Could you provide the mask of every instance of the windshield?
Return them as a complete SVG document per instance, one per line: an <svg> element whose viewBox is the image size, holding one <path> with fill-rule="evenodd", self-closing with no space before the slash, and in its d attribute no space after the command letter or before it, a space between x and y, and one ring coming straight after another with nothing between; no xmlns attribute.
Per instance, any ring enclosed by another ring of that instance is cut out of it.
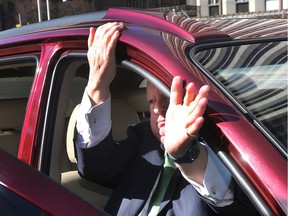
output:
<svg viewBox="0 0 288 216"><path fill-rule="evenodd" d="M272 42L222 47L203 50L195 54L196 58L206 70L210 73L228 89L230 93L244 105L245 109L252 113L257 121L262 123L271 134L287 149L287 82L287 40L280 42Z"/></svg>

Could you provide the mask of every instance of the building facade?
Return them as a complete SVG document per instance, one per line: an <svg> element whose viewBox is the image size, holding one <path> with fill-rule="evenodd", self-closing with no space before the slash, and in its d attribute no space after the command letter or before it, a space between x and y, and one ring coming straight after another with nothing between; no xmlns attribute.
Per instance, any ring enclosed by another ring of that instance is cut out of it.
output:
<svg viewBox="0 0 288 216"><path fill-rule="evenodd" d="M220 16L246 14L265 14L273 12L278 13L286 13L288 6L288 0L187 0L187 4L195 5L200 7L200 13L202 17L215 16ZM286 16L287 18L287 13Z"/></svg>

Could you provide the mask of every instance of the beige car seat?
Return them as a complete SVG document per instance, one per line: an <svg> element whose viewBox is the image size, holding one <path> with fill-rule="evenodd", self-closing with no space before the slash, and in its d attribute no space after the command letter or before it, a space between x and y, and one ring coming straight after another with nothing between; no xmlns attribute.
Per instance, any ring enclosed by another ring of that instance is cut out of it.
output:
<svg viewBox="0 0 288 216"><path fill-rule="evenodd" d="M66 145L68 157L71 163L72 170L61 174L61 183L67 188L87 201L94 206L103 209L105 205L108 200L112 190L88 181L80 177L77 171L76 160L74 152L74 146L73 140L75 124L76 124L77 112L80 105L77 105L74 109L71 115L68 126L67 133L67 140ZM113 139L120 140L126 138L126 130L129 125L134 124L139 122L139 118L136 110L131 107L126 101L119 99L111 99L111 113L112 123Z"/></svg>
<svg viewBox="0 0 288 216"><path fill-rule="evenodd" d="M2 149L7 152L16 157L19 145L21 133L21 131L26 110L27 100L27 98L19 99L6 99L0 100L0 149Z"/></svg>

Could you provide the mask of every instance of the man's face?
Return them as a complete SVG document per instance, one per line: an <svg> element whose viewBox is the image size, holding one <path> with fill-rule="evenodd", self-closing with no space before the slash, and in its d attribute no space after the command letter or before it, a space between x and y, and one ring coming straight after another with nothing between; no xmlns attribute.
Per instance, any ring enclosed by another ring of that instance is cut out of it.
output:
<svg viewBox="0 0 288 216"><path fill-rule="evenodd" d="M147 100L149 104L150 108L150 123L151 129L154 135L160 142L164 143L165 129L165 117L169 104L169 99L160 92L155 86L150 83L147 83Z"/></svg>

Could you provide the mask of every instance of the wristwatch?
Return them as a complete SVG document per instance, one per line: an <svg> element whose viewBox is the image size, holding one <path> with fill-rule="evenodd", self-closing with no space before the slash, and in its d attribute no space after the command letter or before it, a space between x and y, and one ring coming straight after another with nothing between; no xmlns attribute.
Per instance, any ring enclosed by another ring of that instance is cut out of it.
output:
<svg viewBox="0 0 288 216"><path fill-rule="evenodd" d="M197 138L193 138L189 139L191 142L191 146L188 150L185 155L179 158L175 158L170 155L168 156L172 159L171 160L178 164L187 163L191 163L198 158L198 157L200 153L200 147Z"/></svg>

